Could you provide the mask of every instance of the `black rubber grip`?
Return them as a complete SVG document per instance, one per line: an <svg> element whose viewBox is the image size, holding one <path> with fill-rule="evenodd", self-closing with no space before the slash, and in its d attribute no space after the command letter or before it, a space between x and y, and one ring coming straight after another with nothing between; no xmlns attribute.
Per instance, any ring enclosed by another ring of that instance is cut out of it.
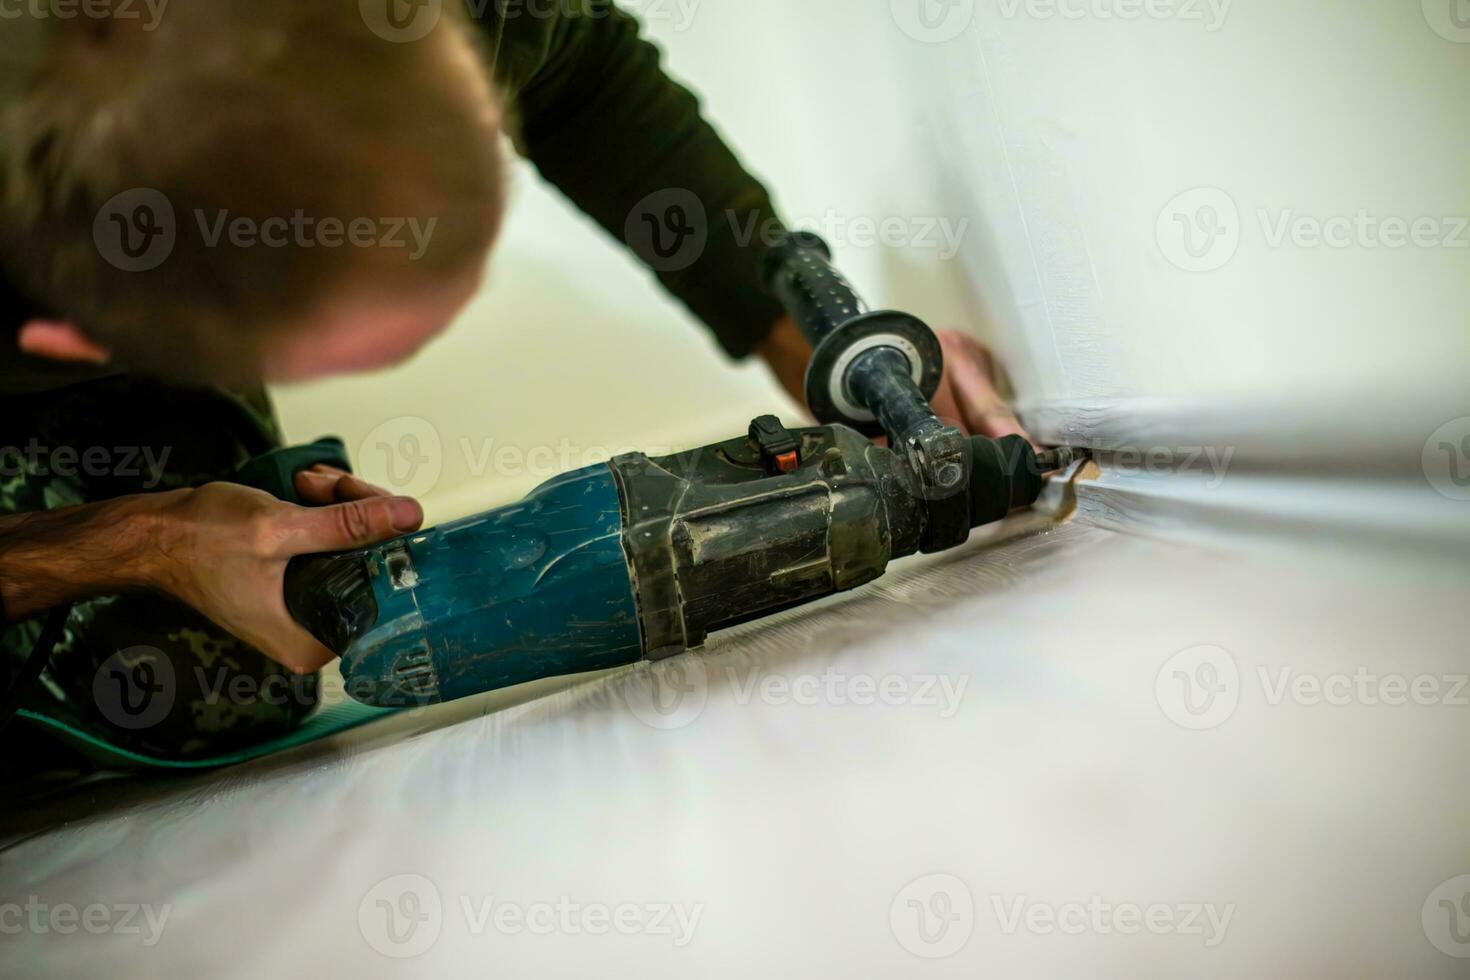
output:
<svg viewBox="0 0 1470 980"><path fill-rule="evenodd" d="M847 280L832 266L830 249L820 237L807 232L790 233L766 255L766 284L797 322L807 339L815 346L844 324L866 313L868 308Z"/></svg>
<svg viewBox="0 0 1470 980"><path fill-rule="evenodd" d="M304 556L291 560L285 574L285 597L288 610L295 619L325 646L340 656L347 651L352 642L374 626L379 615L365 554L356 554Z"/></svg>
<svg viewBox="0 0 1470 980"><path fill-rule="evenodd" d="M1035 504L1045 485L1037 455L1028 441L1024 437L1012 435L996 440L974 436L970 441L970 504L972 527L978 527L1003 519L1014 509Z"/></svg>

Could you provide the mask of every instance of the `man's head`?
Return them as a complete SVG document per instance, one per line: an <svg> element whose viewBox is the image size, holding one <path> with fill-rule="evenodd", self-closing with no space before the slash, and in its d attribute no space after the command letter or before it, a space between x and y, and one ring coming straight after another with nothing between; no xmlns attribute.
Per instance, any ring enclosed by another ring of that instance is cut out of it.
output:
<svg viewBox="0 0 1470 980"><path fill-rule="evenodd" d="M448 12L427 38L404 43L384 39L365 22L357 0L171 0L158 20L82 17L51 23L33 81L0 120L0 262L17 286L59 322L24 332L21 345L42 356L85 359L104 352L120 365L191 381L291 380L379 366L405 358L446 325L477 287L504 208L498 110L469 26Z"/></svg>

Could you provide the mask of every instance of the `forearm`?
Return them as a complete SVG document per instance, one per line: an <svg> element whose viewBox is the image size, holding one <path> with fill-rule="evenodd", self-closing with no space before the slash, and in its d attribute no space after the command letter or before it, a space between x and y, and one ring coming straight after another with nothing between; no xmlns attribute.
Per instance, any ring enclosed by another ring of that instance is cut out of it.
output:
<svg viewBox="0 0 1470 980"><path fill-rule="evenodd" d="M507 23L501 60L509 66L540 60L532 77L507 79L521 117L518 143L543 174L656 272L661 282L711 328L728 354L741 358L753 352L782 311L764 287L761 264L772 237L783 228L767 193L703 116L696 96L664 73L657 48L640 38L637 21L607 0L571 0L568 9L576 14L552 19L517 18Z"/></svg>
<svg viewBox="0 0 1470 980"><path fill-rule="evenodd" d="M129 497L49 511L12 515L0 518L0 592L6 621L18 623L55 607L83 599L154 587L160 563L158 530L161 510L170 494Z"/></svg>
<svg viewBox="0 0 1470 980"><path fill-rule="evenodd" d="M768 366L779 383L799 404L805 405L805 374L813 353L812 347L791 316L787 315L777 320L767 336L756 348L758 354Z"/></svg>

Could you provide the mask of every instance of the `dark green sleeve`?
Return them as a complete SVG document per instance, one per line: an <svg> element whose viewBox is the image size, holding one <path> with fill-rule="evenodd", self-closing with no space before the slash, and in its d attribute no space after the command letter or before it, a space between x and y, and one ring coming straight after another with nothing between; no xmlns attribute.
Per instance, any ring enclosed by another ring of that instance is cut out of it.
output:
<svg viewBox="0 0 1470 980"><path fill-rule="evenodd" d="M711 329L730 356L747 356L766 336L783 311L761 283L760 263L771 234L780 227L767 191L744 168L713 127L702 116L697 98L663 72L658 49L640 37L638 23L608 0L573 0L555 5L563 13L547 18L547 4L500 0L485 17L495 46L496 77L510 98L516 142L543 175L638 256Z"/></svg>

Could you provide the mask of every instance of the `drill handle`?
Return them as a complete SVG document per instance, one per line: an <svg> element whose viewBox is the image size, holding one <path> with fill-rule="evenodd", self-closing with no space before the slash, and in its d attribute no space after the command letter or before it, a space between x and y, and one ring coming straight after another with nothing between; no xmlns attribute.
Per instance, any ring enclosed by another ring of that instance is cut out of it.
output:
<svg viewBox="0 0 1470 980"><path fill-rule="evenodd" d="M766 284L792 316L812 346L817 347L841 326L869 311L851 285L831 264L832 255L828 246L819 236L808 232L794 232L786 235L767 255L765 261Z"/></svg>
<svg viewBox="0 0 1470 980"><path fill-rule="evenodd" d="M933 331L918 318L894 311L871 312L848 281L831 265L831 251L819 236L806 232L789 233L767 253L765 264L766 286L780 300L815 349L804 382L808 407L820 423L846 425L865 435L901 439L905 432L888 429L889 422L928 413L928 403L939 387L943 369L943 350ZM872 359L871 354L884 349L892 355ZM886 382L876 378L881 373L894 376Z"/></svg>

